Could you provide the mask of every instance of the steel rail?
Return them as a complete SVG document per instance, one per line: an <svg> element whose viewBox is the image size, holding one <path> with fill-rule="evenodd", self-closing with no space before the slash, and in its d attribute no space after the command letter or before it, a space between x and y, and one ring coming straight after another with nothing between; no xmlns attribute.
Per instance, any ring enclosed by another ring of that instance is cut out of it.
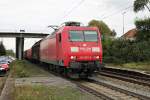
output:
<svg viewBox="0 0 150 100"><path fill-rule="evenodd" d="M113 86L114 85L107 84L103 82L98 81L91 79L92 82L99 85L104 85L102 86L107 87L113 90L115 90L128 95L138 98L142 100L150 100L150 97L145 96L140 94L135 93L124 89Z"/></svg>
<svg viewBox="0 0 150 100"><path fill-rule="evenodd" d="M87 92L92 94L102 99L107 100L115 100L106 95L96 91L95 90L83 85L79 83L75 83L78 87L86 91Z"/></svg>
<svg viewBox="0 0 150 100"><path fill-rule="evenodd" d="M150 82L141 80L139 80L132 78L119 75L113 74L115 73L111 74L113 73L104 72L100 72L97 74L104 76L112 78L114 78L125 81L132 83L139 84L140 85L149 86L150 88Z"/></svg>
<svg viewBox="0 0 150 100"><path fill-rule="evenodd" d="M144 74L139 72L126 70L118 69L113 68L109 68L103 67L105 68L102 68L101 72L109 73L113 74L127 77L136 79L145 81L149 81L150 83L150 75Z"/></svg>

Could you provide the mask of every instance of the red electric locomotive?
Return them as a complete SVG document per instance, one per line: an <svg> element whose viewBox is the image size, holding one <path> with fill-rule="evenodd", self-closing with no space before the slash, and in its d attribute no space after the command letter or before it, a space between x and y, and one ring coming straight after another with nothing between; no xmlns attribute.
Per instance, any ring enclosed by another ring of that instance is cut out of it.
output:
<svg viewBox="0 0 150 100"><path fill-rule="evenodd" d="M102 52L101 35L99 31L96 27L88 27L80 26L80 23L76 22L66 22L64 26L61 27L54 32L38 42L32 47L32 54L36 60L50 64L49 68L56 71L60 73L64 73L70 76L71 77L87 77L92 75L95 71L99 70L102 66Z"/></svg>

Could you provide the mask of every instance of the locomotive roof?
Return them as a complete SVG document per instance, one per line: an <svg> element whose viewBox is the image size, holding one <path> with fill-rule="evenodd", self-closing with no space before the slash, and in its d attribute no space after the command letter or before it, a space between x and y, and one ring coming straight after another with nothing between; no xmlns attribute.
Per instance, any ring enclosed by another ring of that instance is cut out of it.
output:
<svg viewBox="0 0 150 100"><path fill-rule="evenodd" d="M35 43L33 46L35 46L39 44L40 44L41 41L52 36L58 32L58 33L62 31L63 30L97 30L99 28L95 27L83 26L63 26L54 31L46 37Z"/></svg>

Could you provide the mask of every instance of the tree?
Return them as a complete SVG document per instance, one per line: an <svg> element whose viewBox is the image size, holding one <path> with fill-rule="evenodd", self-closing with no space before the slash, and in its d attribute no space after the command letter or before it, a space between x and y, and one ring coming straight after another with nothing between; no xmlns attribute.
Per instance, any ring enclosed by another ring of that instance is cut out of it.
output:
<svg viewBox="0 0 150 100"><path fill-rule="evenodd" d="M138 31L137 30L136 40L140 42L141 41L149 41L150 39L150 18L148 18L144 19L136 20L135 24Z"/></svg>
<svg viewBox="0 0 150 100"><path fill-rule="evenodd" d="M113 29L111 34L113 35L111 36L116 36L117 34L115 30Z"/></svg>
<svg viewBox="0 0 150 100"><path fill-rule="evenodd" d="M6 55L15 57L15 55L14 51L10 49L11 50L6 50Z"/></svg>
<svg viewBox="0 0 150 100"><path fill-rule="evenodd" d="M112 33L110 29L107 24L102 21L95 20L91 20L88 24L88 26L93 26L98 27L99 30L102 34L103 35L111 36L112 34L110 33Z"/></svg>
<svg viewBox="0 0 150 100"><path fill-rule="evenodd" d="M150 13L150 9L148 5L149 3L150 5L150 0L135 0L134 3L134 11L137 12L145 9L145 6L149 11Z"/></svg>
<svg viewBox="0 0 150 100"><path fill-rule="evenodd" d="M6 51L4 46L2 41L1 43L0 41L0 56L5 55L6 55Z"/></svg>

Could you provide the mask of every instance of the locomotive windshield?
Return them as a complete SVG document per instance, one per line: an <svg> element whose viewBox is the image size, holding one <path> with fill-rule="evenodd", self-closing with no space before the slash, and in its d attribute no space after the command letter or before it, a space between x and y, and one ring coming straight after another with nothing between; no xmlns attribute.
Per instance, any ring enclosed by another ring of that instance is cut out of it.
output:
<svg viewBox="0 0 150 100"><path fill-rule="evenodd" d="M83 31L70 31L70 40L73 41L84 41L84 38Z"/></svg>
<svg viewBox="0 0 150 100"><path fill-rule="evenodd" d="M97 41L98 40L98 36L96 31L84 31L85 42L86 41Z"/></svg>
<svg viewBox="0 0 150 100"><path fill-rule="evenodd" d="M70 41L88 41L86 42L90 41L88 42L94 42L98 41L98 35L96 31L70 31Z"/></svg>

